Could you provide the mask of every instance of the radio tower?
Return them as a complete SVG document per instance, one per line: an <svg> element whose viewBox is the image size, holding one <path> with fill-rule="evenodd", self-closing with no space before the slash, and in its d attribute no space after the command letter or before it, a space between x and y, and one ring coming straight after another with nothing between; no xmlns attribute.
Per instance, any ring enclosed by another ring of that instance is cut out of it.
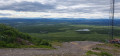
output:
<svg viewBox="0 0 120 56"><path fill-rule="evenodd" d="M115 0L109 0L111 1L110 4L110 15L111 23L110 21L111 25L111 29L112 27L111 32L111 38L114 39L114 20L115 8Z"/></svg>

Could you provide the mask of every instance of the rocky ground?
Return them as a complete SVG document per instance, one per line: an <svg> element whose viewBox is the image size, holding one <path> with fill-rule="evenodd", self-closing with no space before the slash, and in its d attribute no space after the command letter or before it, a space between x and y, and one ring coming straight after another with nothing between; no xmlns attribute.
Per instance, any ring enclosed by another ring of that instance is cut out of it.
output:
<svg viewBox="0 0 120 56"><path fill-rule="evenodd" d="M63 46L56 46L57 49L46 49L32 48L23 48L19 49L17 48L9 49L0 49L0 56L81 56L85 55L85 53L89 50L91 50L91 47L97 44L102 44L99 42L85 41L76 41L72 42L66 42L61 45Z"/></svg>

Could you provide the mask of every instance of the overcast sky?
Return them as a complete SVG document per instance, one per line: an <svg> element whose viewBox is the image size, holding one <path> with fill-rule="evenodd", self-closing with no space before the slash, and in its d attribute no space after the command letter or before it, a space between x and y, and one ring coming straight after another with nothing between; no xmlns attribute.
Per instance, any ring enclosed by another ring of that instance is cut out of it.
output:
<svg viewBox="0 0 120 56"><path fill-rule="evenodd" d="M109 18L110 1L111 0L0 0L0 17L21 18L36 18L34 17L39 18L84 18L93 19L104 18L102 19L106 18ZM116 0L116 11L115 16L116 18L120 18L120 0Z"/></svg>

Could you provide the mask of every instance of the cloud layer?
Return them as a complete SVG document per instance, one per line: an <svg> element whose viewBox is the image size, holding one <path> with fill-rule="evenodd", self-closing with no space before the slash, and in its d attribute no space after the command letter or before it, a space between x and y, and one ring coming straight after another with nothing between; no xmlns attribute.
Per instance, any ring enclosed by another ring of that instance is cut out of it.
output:
<svg viewBox="0 0 120 56"><path fill-rule="evenodd" d="M89 18L93 19L102 18L109 18L110 2L110 0L98 0L100 1L96 0L0 0L0 17L7 17L20 18L33 17L48 18ZM119 11L120 7L120 0L116 0L116 11L115 16L116 18L120 18L120 9Z"/></svg>

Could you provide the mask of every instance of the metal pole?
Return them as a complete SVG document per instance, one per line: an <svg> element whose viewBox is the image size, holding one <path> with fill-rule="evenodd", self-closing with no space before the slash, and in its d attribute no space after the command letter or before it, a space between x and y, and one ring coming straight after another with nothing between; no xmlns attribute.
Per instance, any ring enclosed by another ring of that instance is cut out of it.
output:
<svg viewBox="0 0 120 56"><path fill-rule="evenodd" d="M112 9L112 13L111 11L112 15L111 14L112 18L111 16L112 19L112 39L114 39L114 19L115 7L115 0L112 0L112 7L111 5Z"/></svg>

